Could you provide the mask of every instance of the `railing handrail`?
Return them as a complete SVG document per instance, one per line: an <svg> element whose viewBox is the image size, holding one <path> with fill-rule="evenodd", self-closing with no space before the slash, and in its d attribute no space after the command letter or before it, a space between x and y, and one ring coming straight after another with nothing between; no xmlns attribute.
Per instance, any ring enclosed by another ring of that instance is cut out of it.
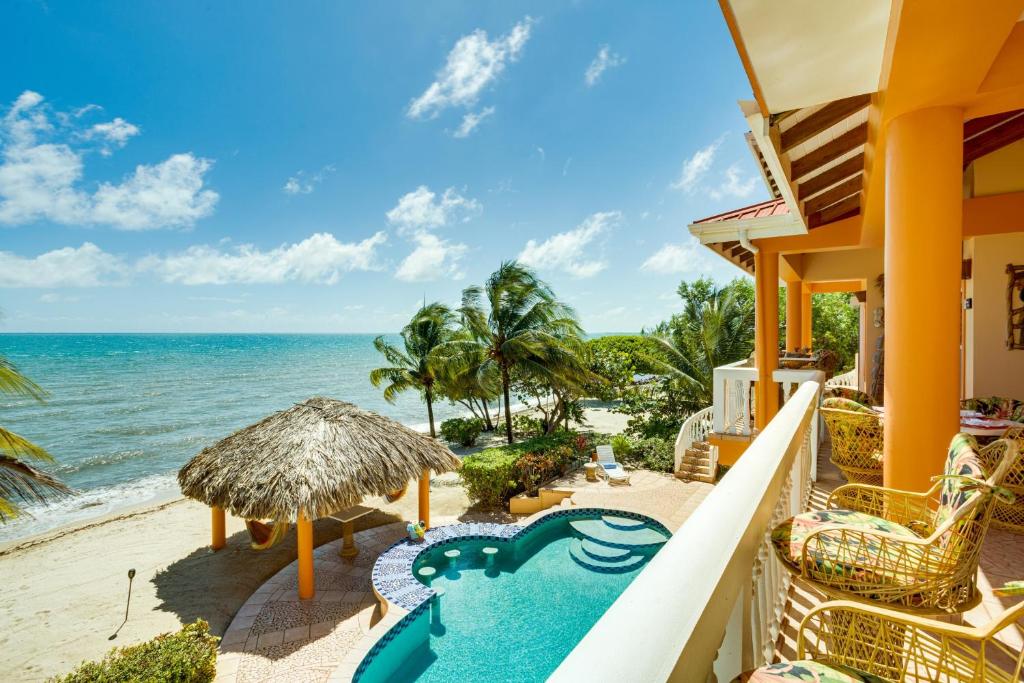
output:
<svg viewBox="0 0 1024 683"><path fill-rule="evenodd" d="M728 628L737 629L733 607L739 598L749 600L752 574L787 484L802 491L809 455L804 443L817 405L818 383L804 383L696 510L633 581L556 670L548 681L678 681L706 683ZM790 482L794 463L801 465L800 481Z"/></svg>

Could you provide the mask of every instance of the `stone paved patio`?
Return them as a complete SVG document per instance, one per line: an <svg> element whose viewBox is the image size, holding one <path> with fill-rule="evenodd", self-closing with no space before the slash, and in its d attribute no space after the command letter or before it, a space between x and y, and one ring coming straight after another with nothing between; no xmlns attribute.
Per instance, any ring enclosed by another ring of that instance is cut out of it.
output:
<svg viewBox="0 0 1024 683"><path fill-rule="evenodd" d="M304 602L297 598L297 565L293 562L261 586L240 609L222 639L218 661L218 683L248 683L277 681L317 683L348 680L372 644L405 613L393 605L384 616L370 585L370 573L378 555L405 534L404 524L396 523L355 533L355 542L361 553L354 559L339 558L340 540L315 548L316 597ZM674 532L712 488L709 484L681 482L670 475L635 470L631 475L631 486L611 486L604 482L588 483L582 473L555 484L579 489L572 497L573 504L584 507L611 507L653 516ZM495 514L434 518L434 526L470 521L495 521Z"/></svg>

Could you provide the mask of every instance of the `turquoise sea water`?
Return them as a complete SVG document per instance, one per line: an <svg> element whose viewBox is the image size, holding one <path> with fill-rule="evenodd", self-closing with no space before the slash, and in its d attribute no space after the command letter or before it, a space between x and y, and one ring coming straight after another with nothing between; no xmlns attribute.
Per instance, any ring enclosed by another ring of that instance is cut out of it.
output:
<svg viewBox="0 0 1024 683"><path fill-rule="evenodd" d="M0 424L47 448L58 462L50 469L79 493L42 511L30 508L35 517L0 526L0 540L23 537L67 523L158 499L177 491L175 472L194 454L237 429L316 394L349 401L417 427L426 427L426 410L416 393L405 394L389 405L368 381L369 370L383 363L372 345L373 335L46 334L4 334L0 336L0 353L51 394L46 403L0 396ZM461 409L442 404L436 408L437 421L461 413Z"/></svg>
<svg viewBox="0 0 1024 683"><path fill-rule="evenodd" d="M569 552L580 540L565 517L544 522L511 549L506 544L490 564L481 550L494 542L469 541L429 551L415 563L416 570L427 565L438 572L429 584L444 594L434 598L429 610L416 617L377 653L357 683L415 683L544 682L653 556L656 548L633 553L642 563L623 573L606 573L582 566L573 560ZM442 554L453 547L462 552L454 563ZM641 534L668 535L645 526ZM629 539L629 532L619 536Z"/></svg>

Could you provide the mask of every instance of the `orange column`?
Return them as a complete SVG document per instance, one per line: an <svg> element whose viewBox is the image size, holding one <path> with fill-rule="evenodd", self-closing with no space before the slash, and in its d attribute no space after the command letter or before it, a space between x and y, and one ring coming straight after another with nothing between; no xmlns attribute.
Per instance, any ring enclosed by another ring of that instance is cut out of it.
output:
<svg viewBox="0 0 1024 683"><path fill-rule="evenodd" d="M313 551L314 545L312 521L301 510L298 515L297 524L298 584L298 592L300 599L311 599L314 595L314 570Z"/></svg>
<svg viewBox="0 0 1024 683"><path fill-rule="evenodd" d="M801 281L786 282L786 350L791 351L796 351L801 348L803 328L803 298Z"/></svg>
<svg viewBox="0 0 1024 683"><path fill-rule="evenodd" d="M812 293L808 287L804 285L801 293L802 305L801 330L801 348L807 349L811 349L813 344L812 335L813 324Z"/></svg>
<svg viewBox="0 0 1024 683"><path fill-rule="evenodd" d="M885 217L885 361L884 482L887 487L923 491L930 486L929 478L941 472L950 440L959 428L959 364L960 286L962 245L962 172L963 112L953 106L912 111L891 121L887 127Z"/></svg>
<svg viewBox="0 0 1024 683"><path fill-rule="evenodd" d="M418 504L419 520L423 522L426 528L430 528L430 469L424 469L419 479L418 492Z"/></svg>
<svg viewBox="0 0 1024 683"><path fill-rule="evenodd" d="M778 367L779 345L779 307L778 303L779 273L778 254L774 252L766 252L762 250L755 254L755 358L758 371L758 379L755 391L756 402L755 413L755 423L758 429L763 429L778 411L779 405L778 385L774 382L773 373Z"/></svg>
<svg viewBox="0 0 1024 683"><path fill-rule="evenodd" d="M211 521L212 535L211 546L214 551L218 550L224 547L226 543L226 520L225 511L221 508L215 506L211 508Z"/></svg>

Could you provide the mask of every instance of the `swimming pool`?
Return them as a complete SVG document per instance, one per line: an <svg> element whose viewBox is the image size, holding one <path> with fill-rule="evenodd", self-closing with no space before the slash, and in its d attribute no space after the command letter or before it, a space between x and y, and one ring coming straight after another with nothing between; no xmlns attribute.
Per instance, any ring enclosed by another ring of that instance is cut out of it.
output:
<svg viewBox="0 0 1024 683"><path fill-rule="evenodd" d="M415 681L419 683L453 683L459 681L544 681L666 541L670 533L656 521L639 515L609 510L556 511L525 528L508 525L457 525L436 530L439 535L416 553L414 545L404 542L393 548L419 582L414 590L421 601L374 646L361 663L353 680L362 683ZM374 571L375 587L387 597L385 574L389 552L383 553ZM493 533L480 533L480 526L501 527Z"/></svg>

